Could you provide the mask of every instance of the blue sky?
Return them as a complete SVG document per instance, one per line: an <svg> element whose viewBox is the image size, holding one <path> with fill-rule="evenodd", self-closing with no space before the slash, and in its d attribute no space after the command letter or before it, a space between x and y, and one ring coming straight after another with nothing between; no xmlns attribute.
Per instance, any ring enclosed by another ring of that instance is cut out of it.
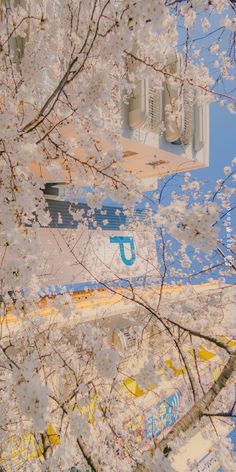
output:
<svg viewBox="0 0 236 472"><path fill-rule="evenodd" d="M222 107L215 103L213 103L210 108L210 164L208 168L200 169L193 172L193 175L200 180L208 180L210 188L213 188L216 180L222 178L224 175L223 167L230 165L232 160L236 155L236 115L231 113L224 107Z"/></svg>
<svg viewBox="0 0 236 472"><path fill-rule="evenodd" d="M236 155L236 115L229 112L227 108L214 103L210 107L210 163L208 168L192 171L192 177L205 182L203 189L206 193L209 190L214 191L217 180L224 178L224 167L231 165L231 161ZM209 67L212 75L216 76L219 72L214 68L213 63L217 56L212 56L209 51L211 44L217 40L221 34L220 42L221 50L228 50L230 35L230 31L224 31L223 36L221 30L219 34L220 21L225 14L224 12L221 16L214 14L210 15L211 28L207 34L205 39L201 39L206 34L202 32L201 23L201 18L205 13L198 15L196 26L190 32L190 40L194 39L195 49L200 49L201 55L204 59L205 64ZM171 192L179 187L182 182L183 174L178 174L165 190L165 197L162 203L167 204ZM219 92L227 93L227 89L233 96L236 89L236 80L223 83L219 82L217 88ZM185 41L185 35L186 31L183 27L183 18L180 16L179 30L180 34L179 45L181 50ZM232 230L234 230L236 221L236 209L230 213ZM226 229L222 226L220 235L226 242ZM110 200L106 199L104 203L111 204ZM230 7L228 14L233 13Z"/></svg>

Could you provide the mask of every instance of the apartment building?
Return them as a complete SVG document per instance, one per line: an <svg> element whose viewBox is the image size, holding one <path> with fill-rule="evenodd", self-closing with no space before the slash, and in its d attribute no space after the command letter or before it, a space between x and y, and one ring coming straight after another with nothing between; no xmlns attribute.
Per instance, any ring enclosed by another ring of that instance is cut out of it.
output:
<svg viewBox="0 0 236 472"><path fill-rule="evenodd" d="M207 104L196 103L196 94L192 90L190 84L183 81L184 61L182 55L173 48L169 48L167 53L165 70L166 74L165 79L161 86L153 80L145 79L138 80L138 67L130 61L128 65L130 72L134 71L137 78L133 92L128 101L121 100L120 111L120 126L122 130L121 144L123 149L123 160L120 164L127 173L135 174L142 182L143 188L147 189L155 188L156 179L172 173L192 170L209 165L209 108ZM13 52L13 60L18 68L25 53L26 42L30 39L30 29L28 27L25 38L13 35L10 39L10 47ZM32 172L42 177L45 182L56 182L53 172L45 162L43 167L33 161L31 166ZM59 126L59 132L63 136L71 136L81 142L73 127L68 124ZM71 171L61 162L61 170L60 181L69 182L71 178ZM10 10L11 5L26 7L26 0L15 0L11 2L6 0L6 16ZM87 151L78 144L78 149L74 149L74 155L86 160ZM107 142L98 140L99 148L105 151L112 151L112 146ZM106 128L106 116L97 121L97 128ZM60 2L57 1L58 15L60 12ZM30 5L32 12L34 7Z"/></svg>
<svg viewBox="0 0 236 472"><path fill-rule="evenodd" d="M147 79L137 80L134 91L127 104L122 102L120 108L120 124L122 131L121 143L123 151L123 160L119 165L129 174L135 175L141 182L143 190L150 190L155 189L157 180L169 174L197 169L209 166L209 105L195 103L194 92L186 86L180 80L173 84L170 80L166 79L161 87ZM182 55L171 49L167 59L166 71L176 77L181 77L183 66ZM32 172L43 177L45 182L55 182L55 179L48 166L41 167L33 162L31 166ZM79 137L71 125L61 127L60 131L64 137L72 137L79 142ZM62 165L61 174L61 181L69 182L74 171ZM74 155L86 160L86 150L79 146L74 151ZM101 141L98 146L104 151L112 153L112 146L105 141ZM97 127L106 128L107 121L105 117L97 122ZM169 119L173 115L175 119Z"/></svg>

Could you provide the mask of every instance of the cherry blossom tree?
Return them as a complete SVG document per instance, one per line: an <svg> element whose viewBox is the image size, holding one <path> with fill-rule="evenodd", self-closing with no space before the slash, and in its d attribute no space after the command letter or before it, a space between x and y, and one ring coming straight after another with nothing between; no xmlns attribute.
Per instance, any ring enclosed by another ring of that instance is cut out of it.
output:
<svg viewBox="0 0 236 472"><path fill-rule="evenodd" d="M134 220L132 230L140 233L147 248L154 231L157 244L157 259L147 255L144 277L153 283L135 286L130 276L124 277L90 253L87 260L61 230L60 235L76 267L83 269L101 288L107 298L118 297L118 312L109 323L104 322L106 310L93 322L78 322L78 314L83 321L84 309L77 305L76 297L63 293L42 299L40 291L42 281L47 279L38 232L51 223L44 188L48 178L65 182L84 197L85 183L90 214L73 213L85 238L89 233L89 222L94 223L94 210L101 210L106 197L118 201L128 216L143 197L139 180L122 168L123 154L121 140L120 102L128 102L135 88L136 79L147 78L161 88L166 79L191 91L192 103L210 103L215 101L235 114L234 80L236 19L234 2L230 0L150 0L146 1L106 0L54 1L0 0L0 43L1 177L0 183L1 217L0 224L1 338L0 344L2 409L1 418L1 468L13 471L18 460L22 471L91 470L96 471L175 470L173 459L179 447L187 441L197 427L211 437L217 460L231 471L234 467L229 441L221 436L218 426L222 417L229 423L235 415L234 376L236 361L234 345L235 327L232 308L232 277L235 271L233 238L229 246L224 231L231 226L227 218L233 207L234 160L212 192L204 193L204 186L186 173L177 190L171 191L174 175L165 179L155 194L145 197L145 207L152 220L152 226ZM148 396L160 403L165 396L165 385L176 384L186 400L169 431L164 429L147 441L141 433L135 435L129 419L145 412L144 404L135 405L135 398ZM127 325L135 341L129 355L115 342L120 313L127 309ZM185 60L182 74L172 74L167 67L168 50L173 47L180 50ZM209 283L218 278L217 288L201 292L196 289L196 282ZM207 376L201 369L203 357L212 356ZM168 110L170 124L178 120L179 107ZM97 245L102 232L96 229ZM93 298L99 297L101 292L93 291ZM114 286L114 278L123 283ZM189 470L194 470L195 464L189 463Z"/></svg>

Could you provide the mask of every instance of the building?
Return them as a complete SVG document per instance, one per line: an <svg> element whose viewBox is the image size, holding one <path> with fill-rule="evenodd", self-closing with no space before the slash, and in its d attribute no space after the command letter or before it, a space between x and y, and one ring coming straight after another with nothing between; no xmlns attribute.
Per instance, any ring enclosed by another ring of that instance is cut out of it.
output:
<svg viewBox="0 0 236 472"><path fill-rule="evenodd" d="M173 85L170 79L165 79L163 88L157 87L147 79L137 81L133 94L128 104L122 103L121 108L120 123L122 130L121 142L123 150L123 159L121 166L129 174L136 175L142 182L144 191L156 188L156 180L166 175L185 171L189 171L209 165L209 106L205 104L196 104L194 94L189 87L183 85L182 75L183 65L182 56L172 49L167 58L166 71L176 77L176 83ZM31 170L43 178L45 182L56 182L49 169L32 163ZM60 128L61 135L80 139L73 128L68 125ZM74 171L68 171L64 166L61 176L61 181L69 182ZM86 160L86 149L79 148L74 151L74 155ZM104 151L112 151L112 146L105 142L99 142L99 147ZM96 124L102 128L106 128L106 118Z"/></svg>
<svg viewBox="0 0 236 472"><path fill-rule="evenodd" d="M104 289L94 292L74 293L72 299L74 306L73 314L70 318L70 325L87 322L94 323L106 328L110 345L123 355L121 372L129 372L132 365L132 375L128 374L121 382L119 391L119 401L124 401L127 410L122 418L123 426L132 436L132 442L138 447L151 447L155 438L161 439L192 405L191 391L186 387L184 367L180 366L178 356L174 360L170 350L170 345L161 344L161 335L156 327L151 323L143 339L142 347L140 349L140 317L145 316L144 309L138 309L133 303L123 299L122 293L125 288L118 288L111 298ZM196 427L190 435L188 444L181 449L174 457L174 466L177 472L188 470L188 460L197 461L198 465L194 472L219 472L219 464L211 450L211 441L205 439L203 431ZM199 369L204 387L208 388L214 379L218 376L222 361L213 345L209 348L204 339L196 352ZM143 363L150 353L153 358L162 359L162 368L158 373L161 380L160 385L152 386L146 390L134 379ZM218 303L218 295L221 289L216 282L210 284L195 286L194 289L197 295L199 305L201 297L208 303L207 297L214 299L214 303ZM189 298L184 287L177 287L165 286L163 295L164 301L184 304ZM45 299L40 304L40 311L41 315L57 320L62 329L68 322L60 316L59 306L55 307ZM158 286L141 289L142 296L148 299L158 297ZM221 435L228 435L232 429L232 425L224 420L224 424L219 423L217 429ZM29 433L22 440L23 448L30 446L34 452L34 437ZM194 372L194 358L191 351L191 347L186 342L185 352ZM48 426L53 432L56 442L51 445L56 446L59 440L55 423ZM6 322L9 330L9 322L14 324L20 319L11 317L9 312ZM225 291L232 295L235 291L230 287L225 287ZM166 380L165 369L171 373L171 377ZM68 389L73 388L68 377ZM235 346L236 342L231 339L230 346ZM95 403L91 409L96 408ZM228 315L227 309L225 315Z"/></svg>
<svg viewBox="0 0 236 472"><path fill-rule="evenodd" d="M123 160L120 165L129 174L135 174L142 182L143 189L150 190L156 187L156 179L172 173L192 170L207 166L209 162L209 105L195 103L196 95L191 89L191 85L183 81L184 62L182 56L173 47L167 53L165 70L166 74L163 84L157 83L148 79L137 80L132 94L127 104L122 101L120 109L120 121L119 126L122 130L121 144L123 149ZM19 68L25 50L26 44L30 39L30 29L28 27L25 38L13 35L10 39L10 48L13 52L13 61ZM54 170L50 169L46 162L41 166L33 161L30 167L33 173L43 178L45 182L55 182ZM73 175L73 169L68 169L63 160L59 159L62 169L56 181L70 182ZM72 126L63 124L57 128L62 137L72 137L81 142ZM87 158L87 150L78 144L78 148L73 150L73 155L78 157L82 160ZM112 145L107 142L98 140L99 148L104 151L112 151ZM107 121L105 117L97 122L97 128L106 128ZM14 6L26 7L26 0L14 0ZM138 75L138 67L130 61L128 66L131 72L135 69L136 78ZM56 2L59 14L60 11L60 2ZM9 11L8 7L5 14L8 15ZM33 5L29 5L31 9L33 12ZM79 184L85 185L86 181Z"/></svg>
<svg viewBox="0 0 236 472"><path fill-rule="evenodd" d="M37 235L42 251L38 272L42 281L41 285L42 293L58 293L63 290L73 292L103 288L107 286L120 287L128 285L127 279L136 285L148 284L155 272L151 264L156 264L156 250L155 231L149 212L143 208L137 208L129 212L114 204L106 205L100 210L91 210L87 204L76 201L72 203L66 200L47 198L51 221L48 227L38 228Z"/></svg>
<svg viewBox="0 0 236 472"><path fill-rule="evenodd" d="M182 56L174 49L170 49L167 55L167 65L164 70L172 76L165 78L164 85L160 88L146 79L137 81L135 90L127 106L123 105L122 110L124 161L124 169L134 172L142 179L160 178L167 174L184 171L207 166L209 161L209 105L198 105L194 103L194 93L189 85L185 86L181 79L184 66ZM177 78L173 83L173 77Z"/></svg>

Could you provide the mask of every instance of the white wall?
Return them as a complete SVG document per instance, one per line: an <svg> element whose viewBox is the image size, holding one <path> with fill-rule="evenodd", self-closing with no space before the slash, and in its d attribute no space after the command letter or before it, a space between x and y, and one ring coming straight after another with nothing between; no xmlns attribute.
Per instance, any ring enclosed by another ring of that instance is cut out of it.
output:
<svg viewBox="0 0 236 472"><path fill-rule="evenodd" d="M121 231L95 231L87 230L82 225L75 229L42 228L38 230L38 236L42 250L38 270L41 282L41 287L46 289L48 286L55 285L76 284L106 281L111 283L120 279L132 279L132 277L149 276L155 274L155 269L152 264L157 265L156 254L156 244L152 228L146 228L146 231L135 232L131 230ZM128 238L127 242L123 242L113 238Z"/></svg>

